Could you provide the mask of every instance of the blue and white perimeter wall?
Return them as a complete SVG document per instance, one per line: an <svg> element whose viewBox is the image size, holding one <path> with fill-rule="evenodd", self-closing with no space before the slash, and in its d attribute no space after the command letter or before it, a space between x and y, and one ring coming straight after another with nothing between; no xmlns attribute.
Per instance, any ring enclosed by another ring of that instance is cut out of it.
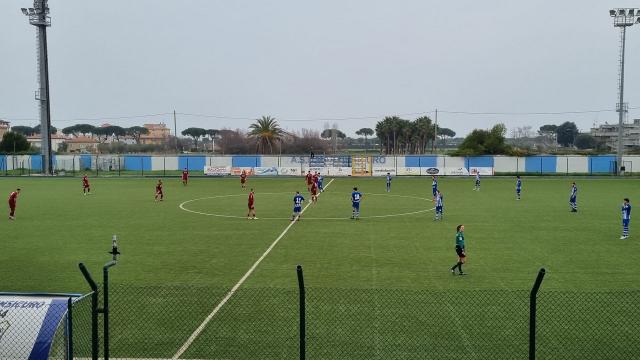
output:
<svg viewBox="0 0 640 360"><path fill-rule="evenodd" d="M54 159L56 170L79 171L98 168L102 171L114 170L133 171L175 171L187 168L195 174L202 171L204 167L257 168L299 169L300 172L325 167L349 169L358 161L365 164L368 173L377 174L389 171L399 175L423 175L430 174L423 169L464 169L468 171L479 168L492 169L493 173L570 174L599 174L612 173L615 168L615 155L591 156L541 156L519 157L494 156L456 157L428 155L394 156L372 156L364 157L345 155L329 156L317 155L313 160L306 156L262 156L258 155L248 156L199 156L195 155L175 156L121 155L56 155ZM7 171L17 169L28 169L37 173L42 167L42 157L38 155L0 155L0 171ZM628 172L640 172L640 156L624 156L623 162Z"/></svg>

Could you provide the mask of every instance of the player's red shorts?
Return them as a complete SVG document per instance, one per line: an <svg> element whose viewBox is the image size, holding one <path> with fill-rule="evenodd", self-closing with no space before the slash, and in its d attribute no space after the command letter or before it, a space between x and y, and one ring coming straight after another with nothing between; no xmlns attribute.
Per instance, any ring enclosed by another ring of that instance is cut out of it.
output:
<svg viewBox="0 0 640 360"><path fill-rule="evenodd" d="M317 194L317 188L312 188L311 193L312 195L316 196Z"/></svg>
<svg viewBox="0 0 640 360"><path fill-rule="evenodd" d="M246 181L246 179L241 178L241 180L240 180L243 185Z"/></svg>
<svg viewBox="0 0 640 360"><path fill-rule="evenodd" d="M83 184L83 188L89 188L90 187L89 184Z"/></svg>
<svg viewBox="0 0 640 360"><path fill-rule="evenodd" d="M254 209L254 205L252 204L248 204L248 208L249 210L253 210Z"/></svg>

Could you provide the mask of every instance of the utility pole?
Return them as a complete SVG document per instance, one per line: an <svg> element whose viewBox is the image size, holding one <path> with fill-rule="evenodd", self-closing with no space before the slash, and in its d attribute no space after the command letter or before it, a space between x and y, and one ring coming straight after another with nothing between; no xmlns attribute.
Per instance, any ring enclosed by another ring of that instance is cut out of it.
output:
<svg viewBox="0 0 640 360"><path fill-rule="evenodd" d="M173 112L174 128L175 144L176 154L180 153L179 152L178 147L178 141L177 126L176 113L175 108Z"/></svg>
<svg viewBox="0 0 640 360"><path fill-rule="evenodd" d="M437 151L437 145L438 123L438 111L436 107L435 112L435 117L434 132L434 136L432 149L432 153L436 151Z"/></svg>
<svg viewBox="0 0 640 360"><path fill-rule="evenodd" d="M51 26L51 18L49 14L48 0L34 0L33 8L21 8L22 13L29 18L29 23L37 28L37 44L38 48L37 59L39 86L35 93L35 99L39 102L40 122L41 148L41 153L43 157L43 165L42 170L45 175L53 175L52 151L51 146L51 122L49 78L48 61L47 36L46 28Z"/></svg>
<svg viewBox="0 0 640 360"><path fill-rule="evenodd" d="M628 110L628 104L624 104L624 80L626 28L638 23L640 23L640 9L629 8L610 9L610 15L614 20L614 27L618 27L621 29L620 40L619 71L619 101L617 105L617 110L619 114L618 135L616 166L618 175L623 175L623 163L622 159L624 147L623 141L624 133L624 119L625 115Z"/></svg>

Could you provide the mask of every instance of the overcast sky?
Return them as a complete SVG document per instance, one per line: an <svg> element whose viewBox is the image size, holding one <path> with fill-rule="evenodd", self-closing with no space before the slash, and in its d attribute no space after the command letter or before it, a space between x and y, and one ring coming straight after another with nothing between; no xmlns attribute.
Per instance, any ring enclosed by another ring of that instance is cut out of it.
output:
<svg viewBox="0 0 640 360"><path fill-rule="evenodd" d="M557 115L497 115L455 114L450 112L561 112L615 109L617 88L619 34L608 15L609 6L639 6L637 1L562 0L509 1L428 1L328 0L311 2L298 0L256 1L49 0L53 26L48 29L53 126L63 127L82 122L125 126L162 121L174 126L171 111L178 111L178 131L193 126L208 128L246 128L257 117L268 114L277 118L285 129L320 128L335 123L351 137L358 128L371 127L384 116L398 114L409 120L439 108L439 123L461 134L502 122L509 128L575 121L581 130L587 130L595 123L618 122L615 111ZM37 125L35 29L19 9L33 5L30 0L1 0L0 5L0 117L18 125ZM628 30L625 100L631 108L628 119L640 118L640 24ZM146 113L163 115L132 118ZM210 117L183 115L201 113Z"/></svg>

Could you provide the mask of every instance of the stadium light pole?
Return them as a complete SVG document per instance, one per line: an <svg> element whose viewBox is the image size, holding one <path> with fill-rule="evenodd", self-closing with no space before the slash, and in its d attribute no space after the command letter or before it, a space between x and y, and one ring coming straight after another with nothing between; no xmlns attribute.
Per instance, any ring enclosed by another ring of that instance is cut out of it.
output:
<svg viewBox="0 0 640 360"><path fill-rule="evenodd" d="M618 83L619 87L619 101L617 105L617 111L619 115L618 142L617 151L617 174L622 175L623 164L622 160L624 145L623 146L624 124L624 118L625 114L628 110L627 106L624 102L624 68L625 54L626 28L634 25L640 22L640 9L634 8L616 8L609 11L610 16L614 19L614 27L619 27L621 31L620 38L619 72L619 79Z"/></svg>
<svg viewBox="0 0 640 360"><path fill-rule="evenodd" d="M34 0L33 8L21 8L22 13L29 18L29 23L37 28L37 48L38 46L37 60L39 87L35 94L35 99L39 102L40 120L41 148L41 153L43 156L43 173L49 175L53 174L51 140L50 101L47 40L46 28L51 26L51 18L49 14L48 0Z"/></svg>

